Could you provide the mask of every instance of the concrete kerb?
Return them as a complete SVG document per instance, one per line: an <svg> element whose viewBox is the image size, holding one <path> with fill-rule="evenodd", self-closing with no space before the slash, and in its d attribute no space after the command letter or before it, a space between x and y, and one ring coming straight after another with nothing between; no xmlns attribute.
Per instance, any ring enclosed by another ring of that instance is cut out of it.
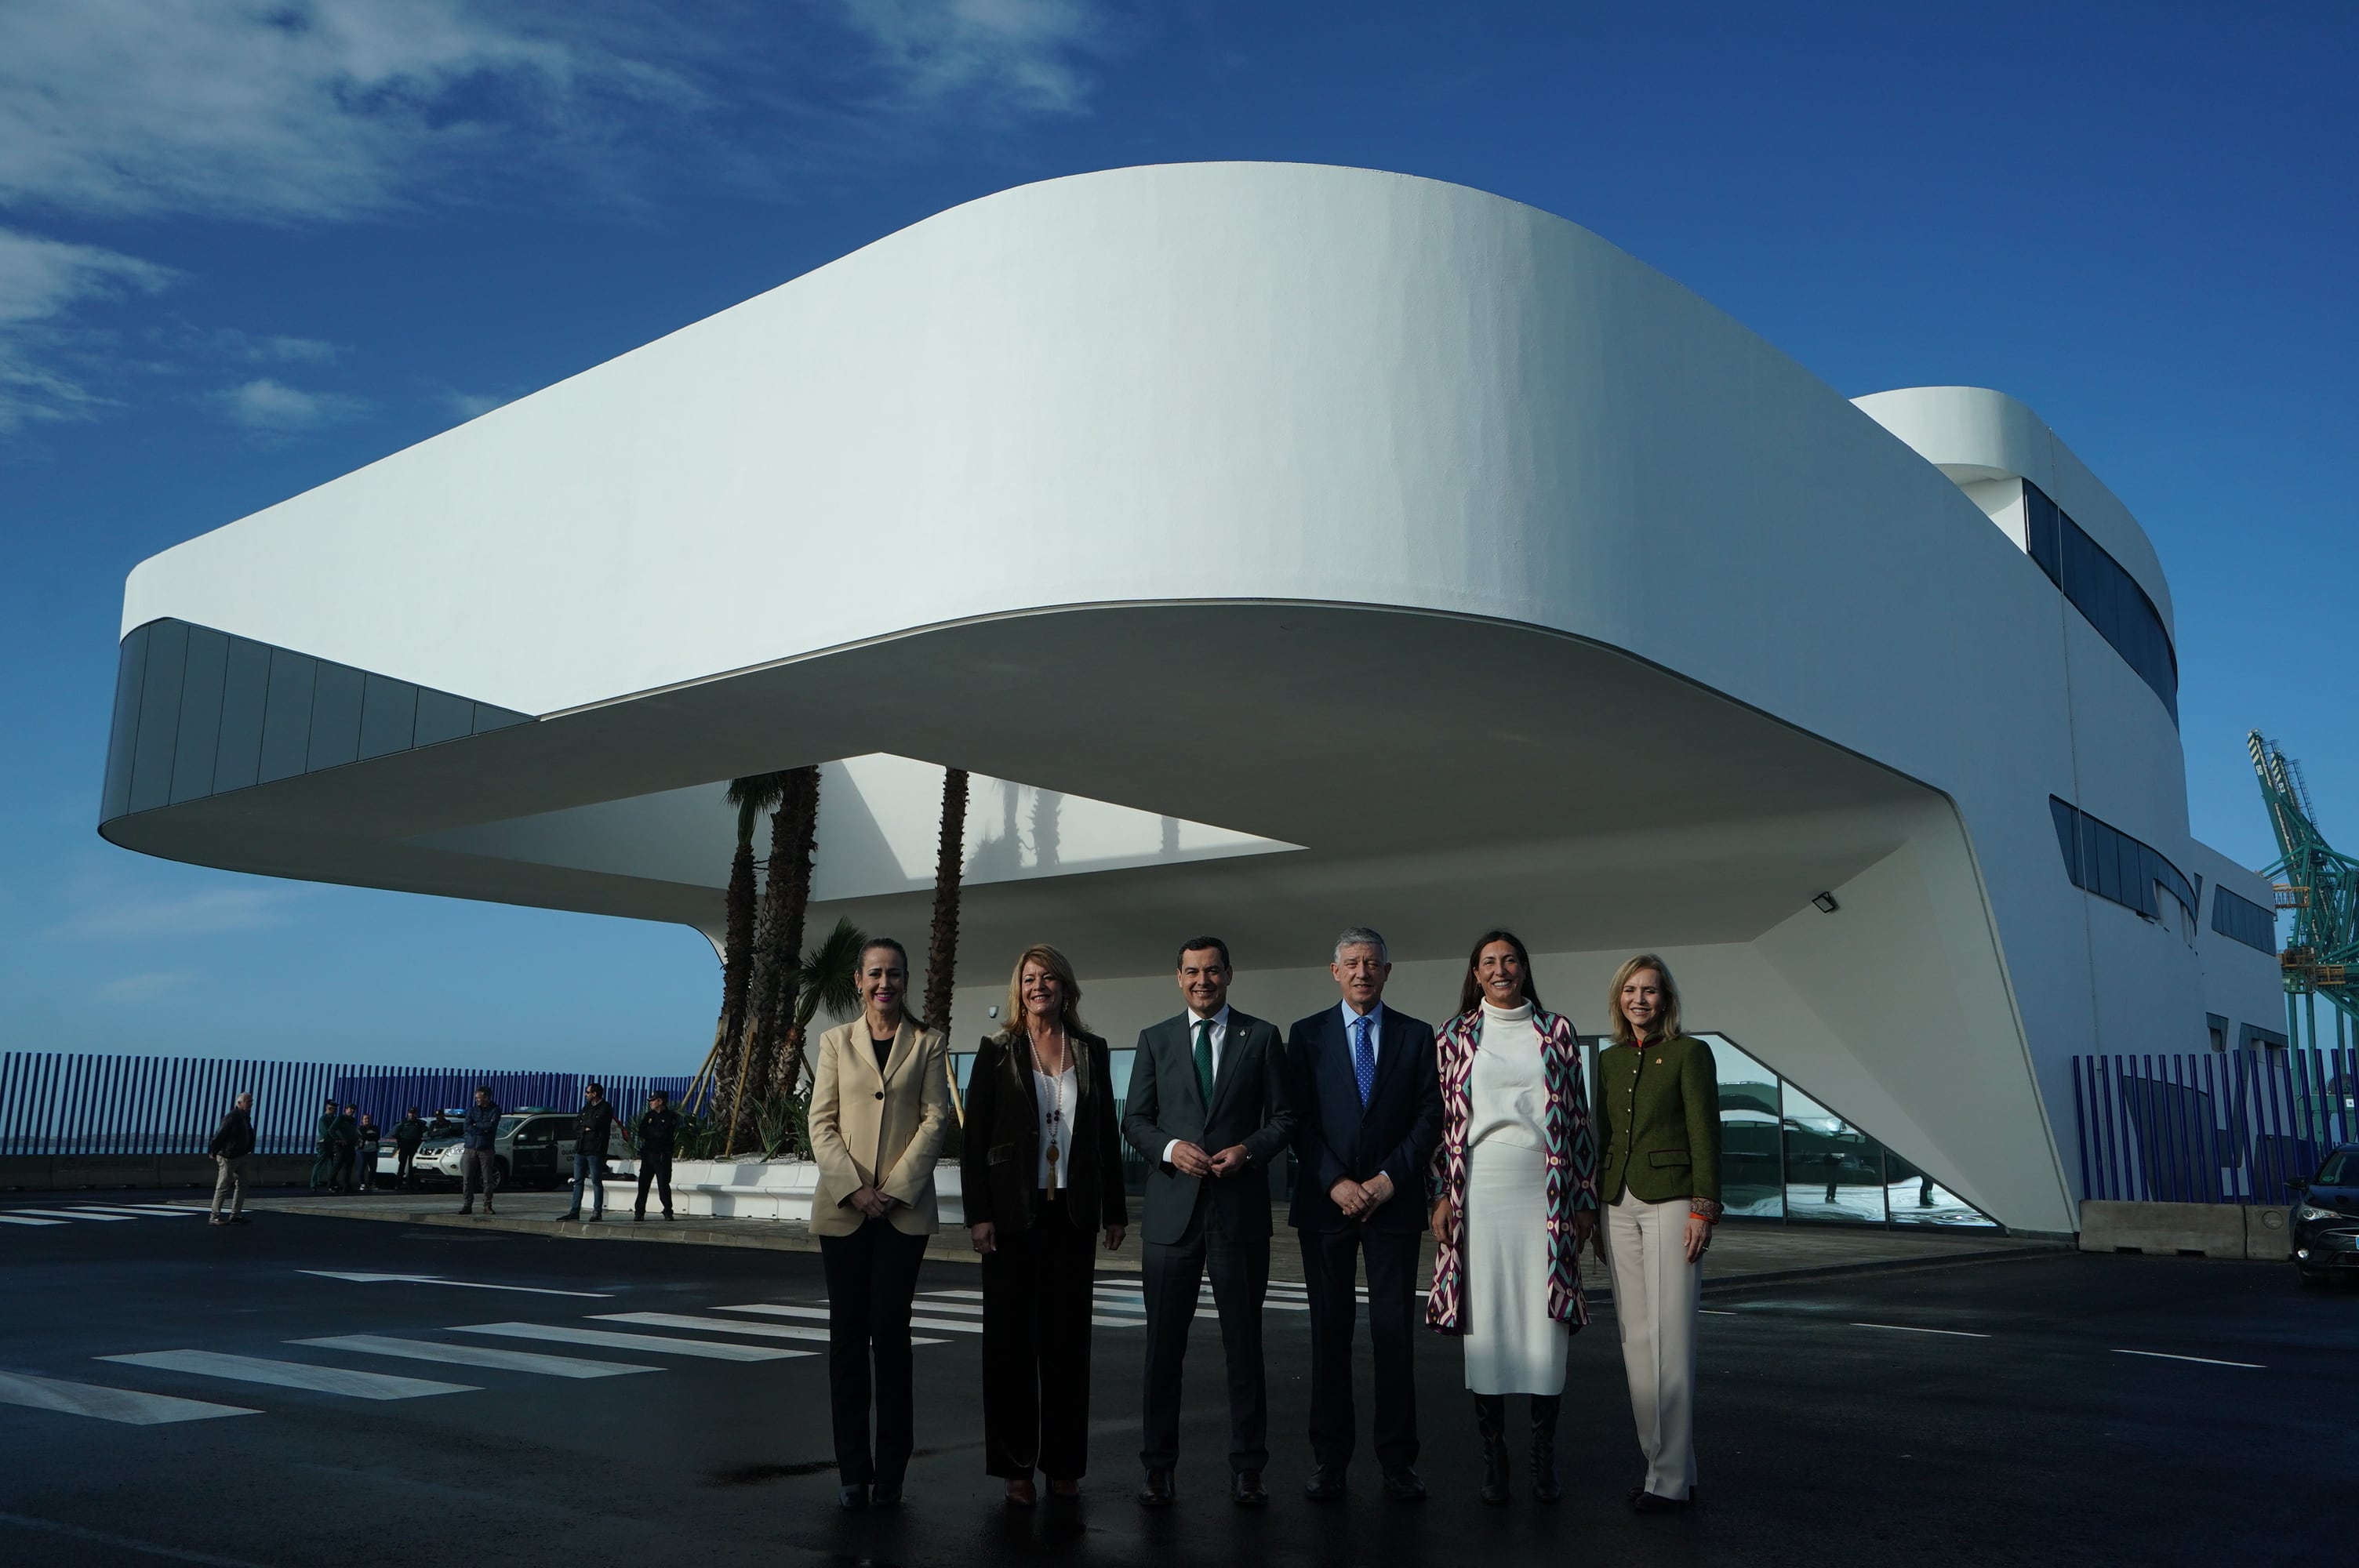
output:
<svg viewBox="0 0 2359 1568"><path fill-rule="evenodd" d="M2284 1262L2289 1256L2288 1209L2283 1206L2084 1200L2081 1206L2081 1250Z"/></svg>

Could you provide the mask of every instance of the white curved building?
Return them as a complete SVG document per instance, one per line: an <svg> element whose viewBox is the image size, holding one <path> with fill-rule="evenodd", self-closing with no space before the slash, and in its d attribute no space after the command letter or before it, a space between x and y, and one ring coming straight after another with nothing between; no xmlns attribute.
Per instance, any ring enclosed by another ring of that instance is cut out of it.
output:
<svg viewBox="0 0 2359 1568"><path fill-rule="evenodd" d="M1429 179L1306 166L1192 165L1118 170L1020 188L948 211L654 343L143 563L131 575L102 833L131 849L243 871L692 924L717 937L733 830L720 780L826 762L814 921L842 913L923 945L940 765L976 772L957 1035L972 1037L1019 945L1054 940L1080 965L1093 1022L1117 1039L1173 1010L1169 957L1180 936L1216 930L1236 951L1239 1005L1284 1022L1332 1000L1326 946L1346 923L1383 928L1399 962L1391 1000L1431 1018L1451 1011L1466 946L1494 924L1527 939L1548 1001L1600 1029L1611 968L1641 946L1673 963L1689 1013L1786 1080L1788 1152L1800 1093L1873 1138L1892 1190L1924 1178L2011 1227L2074 1230L2078 1150L2065 1060L2076 1051L2198 1049L2278 1017L2276 962L2211 906L2269 901L2266 882L2189 838L2168 584L2138 524L2030 411L1997 392L1919 388L1848 402L1744 327L1588 232L1526 206ZM1788 1213L1819 1180L1793 1161L1774 1180Z"/></svg>

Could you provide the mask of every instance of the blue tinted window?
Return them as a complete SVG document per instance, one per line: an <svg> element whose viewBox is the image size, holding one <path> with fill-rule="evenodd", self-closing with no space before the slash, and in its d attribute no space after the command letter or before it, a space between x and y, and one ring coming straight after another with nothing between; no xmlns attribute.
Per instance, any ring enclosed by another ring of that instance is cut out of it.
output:
<svg viewBox="0 0 2359 1568"><path fill-rule="evenodd" d="M166 621L156 625L150 638L140 708L138 737L135 753L128 810L136 812L168 805L189 629L185 623Z"/></svg>
<svg viewBox="0 0 2359 1568"><path fill-rule="evenodd" d="M473 731L474 704L467 699L435 690L421 688L419 695L413 743L421 747L467 736Z"/></svg>
<svg viewBox="0 0 2359 1568"><path fill-rule="evenodd" d="M2159 917L2160 906L2155 892L2158 884L2181 904L2191 922L2200 903L2200 890L2169 860L2149 846L2051 796L2050 806L2067 874L2073 885L2151 917ZM2215 929L2219 918L2215 901Z"/></svg>
<svg viewBox="0 0 2359 1568"><path fill-rule="evenodd" d="M170 799L174 804L201 797L212 792L229 638L211 629L190 626Z"/></svg>
<svg viewBox="0 0 2359 1568"><path fill-rule="evenodd" d="M2214 889L2212 926L2214 931L2267 954L2277 953L2275 915L2272 911L2223 888Z"/></svg>
<svg viewBox="0 0 2359 1568"><path fill-rule="evenodd" d="M317 660L281 649L273 649L258 781L266 784L305 772Z"/></svg>
<svg viewBox="0 0 2359 1568"><path fill-rule="evenodd" d="M2027 553L2052 582L2061 583L2060 513L2054 503L2035 486L2026 482L2023 487L2025 499Z"/></svg>
<svg viewBox="0 0 2359 1568"><path fill-rule="evenodd" d="M2035 561L2062 589L2068 600L2158 696L2176 724L2178 675L2174 650L2158 609L2135 578L2041 492L2027 481L2024 485L2027 547Z"/></svg>
<svg viewBox="0 0 2359 1568"><path fill-rule="evenodd" d="M372 674L366 676L359 742L359 758L366 760L411 748L418 704L418 688L411 684Z"/></svg>
<svg viewBox="0 0 2359 1568"><path fill-rule="evenodd" d="M120 651L117 684L102 801L102 822L127 813L147 646L151 629L145 624L130 633L123 641Z"/></svg>
<svg viewBox="0 0 2359 1568"><path fill-rule="evenodd" d="M249 786L257 782L271 665L270 647L244 638L231 638L228 653L213 783L215 792Z"/></svg>
<svg viewBox="0 0 2359 1568"><path fill-rule="evenodd" d="M528 721L528 716L477 701L473 706L473 733L479 734Z"/></svg>
<svg viewBox="0 0 2359 1568"><path fill-rule="evenodd" d="M364 676L362 671L322 660L318 666L307 758L307 772L349 763L357 760Z"/></svg>

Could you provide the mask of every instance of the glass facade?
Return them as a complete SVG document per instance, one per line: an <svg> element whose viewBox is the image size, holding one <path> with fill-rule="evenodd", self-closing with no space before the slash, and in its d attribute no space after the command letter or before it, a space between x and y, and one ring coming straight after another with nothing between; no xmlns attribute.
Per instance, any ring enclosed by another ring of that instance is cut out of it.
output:
<svg viewBox="0 0 2359 1568"><path fill-rule="evenodd" d="M2159 611L2136 580L2049 497L2027 481L2024 482L2027 553L2068 600L2162 700L2175 725L2178 721L2176 654Z"/></svg>
<svg viewBox="0 0 2359 1568"><path fill-rule="evenodd" d="M2082 890L2130 908L2150 919L2160 918L2158 887L2171 894L2192 923L2200 903L2200 887L2157 850L2058 798L2050 796L2051 813L2069 879Z"/></svg>
<svg viewBox="0 0 2359 1568"><path fill-rule="evenodd" d="M1723 1034L1697 1032L1714 1054L1722 1134L1722 1197L1730 1217L1787 1223L1995 1228L1995 1222L1933 1181L1930 1176L1752 1057ZM1603 1042L1592 1040L1587 1056L1593 1057Z"/></svg>
<svg viewBox="0 0 2359 1568"><path fill-rule="evenodd" d="M160 620L135 629L122 643L100 821L531 721L529 716L178 621Z"/></svg>
<svg viewBox="0 0 2359 1568"><path fill-rule="evenodd" d="M2237 895L2223 887L2214 887L2212 926L2215 932L2274 956L2277 952L2275 912Z"/></svg>

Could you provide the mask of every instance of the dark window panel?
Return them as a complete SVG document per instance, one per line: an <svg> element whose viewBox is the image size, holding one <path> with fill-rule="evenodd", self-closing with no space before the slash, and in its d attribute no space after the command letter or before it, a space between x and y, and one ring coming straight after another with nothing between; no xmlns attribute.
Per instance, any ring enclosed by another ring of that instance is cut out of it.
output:
<svg viewBox="0 0 2359 1568"><path fill-rule="evenodd" d="M364 760L410 749L413 741L419 693L416 686L374 674L366 676L359 740L359 757Z"/></svg>
<svg viewBox="0 0 2359 1568"><path fill-rule="evenodd" d="M272 650L267 702L257 782L269 783L303 773L309 748L314 684L319 662L308 656L276 648Z"/></svg>
<svg viewBox="0 0 2359 1568"><path fill-rule="evenodd" d="M170 799L175 803L199 798L212 793L229 641L225 634L208 628L190 626Z"/></svg>
<svg viewBox="0 0 2359 1568"><path fill-rule="evenodd" d="M306 769L312 772L357 761L364 683L363 671L321 660L316 679Z"/></svg>
<svg viewBox="0 0 2359 1568"><path fill-rule="evenodd" d="M2214 889L2212 925L2215 932L2274 956L2277 952L2275 915L2272 911L2223 888Z"/></svg>
<svg viewBox="0 0 2359 1568"><path fill-rule="evenodd" d="M124 638L119 651L118 677L103 791L101 822L108 821L127 813L147 654L152 626L143 624Z"/></svg>
<svg viewBox="0 0 2359 1568"><path fill-rule="evenodd" d="M414 738L414 744L420 747L464 737L473 732L474 704L468 699L431 689L421 688L418 697Z"/></svg>
<svg viewBox="0 0 2359 1568"><path fill-rule="evenodd" d="M2051 581L2060 584L2061 575L2059 511L2050 498L2027 481L2024 485L2027 550L2033 560Z"/></svg>
<svg viewBox="0 0 2359 1568"><path fill-rule="evenodd" d="M529 716L481 702L473 704L473 733L479 734L513 726L529 721Z"/></svg>
<svg viewBox="0 0 2359 1568"><path fill-rule="evenodd" d="M213 784L215 792L248 787L257 783L273 654L270 646L242 638L232 638L229 644Z"/></svg>
<svg viewBox="0 0 2359 1568"><path fill-rule="evenodd" d="M2085 885L2080 866L2079 847L2079 814L2076 809L2060 799L2050 796L2051 815L2069 878L2077 887Z"/></svg>
<svg viewBox="0 0 2359 1568"><path fill-rule="evenodd" d="M135 754L129 807L135 813L168 804L189 628L185 622L167 621L157 623L150 639L141 700L138 740Z"/></svg>

